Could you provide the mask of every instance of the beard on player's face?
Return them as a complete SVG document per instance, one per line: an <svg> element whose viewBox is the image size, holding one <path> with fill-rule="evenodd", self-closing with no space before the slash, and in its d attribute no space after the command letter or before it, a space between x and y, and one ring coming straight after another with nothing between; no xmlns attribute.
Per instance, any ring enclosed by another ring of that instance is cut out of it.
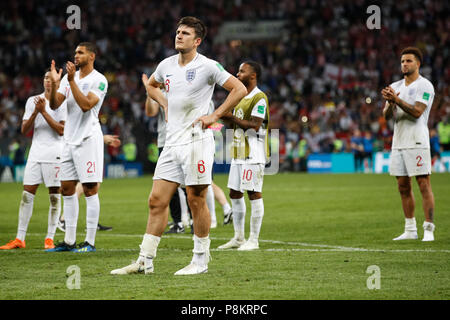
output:
<svg viewBox="0 0 450 320"><path fill-rule="evenodd" d="M404 71L402 71L403 76L409 76L415 73L416 69L414 67L410 67L408 68Z"/></svg>
<svg viewBox="0 0 450 320"><path fill-rule="evenodd" d="M79 60L74 63L77 68L81 68L88 64L88 61L85 61Z"/></svg>
<svg viewBox="0 0 450 320"><path fill-rule="evenodd" d="M249 77L240 77L239 79L244 85L246 88L249 84Z"/></svg>

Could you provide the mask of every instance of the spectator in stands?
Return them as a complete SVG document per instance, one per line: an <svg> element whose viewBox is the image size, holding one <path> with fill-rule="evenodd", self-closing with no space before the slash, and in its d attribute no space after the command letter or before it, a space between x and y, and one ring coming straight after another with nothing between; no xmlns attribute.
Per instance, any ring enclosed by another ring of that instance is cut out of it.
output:
<svg viewBox="0 0 450 320"><path fill-rule="evenodd" d="M450 128L449 115L447 115L447 116L443 118L441 122L438 123L437 128L438 132L438 136L443 151L450 151Z"/></svg>
<svg viewBox="0 0 450 320"><path fill-rule="evenodd" d="M355 129L351 138L351 148L354 155L355 165L355 172L361 172L363 171L364 151L364 145L363 140L360 129Z"/></svg>
<svg viewBox="0 0 450 320"><path fill-rule="evenodd" d="M450 52L448 48L447 20L450 2L431 0L412 5L407 2L384 2L382 29L374 32L361 23L360 13L366 10L368 2L268 0L258 2L258 11L253 10L250 1L231 1L219 11L215 5L197 5L200 15L206 17L210 37L206 39L202 53L215 58L231 73L236 73L235 68L244 56L262 62L266 71L261 80L261 89L268 94L271 102L271 127L275 129L286 128L290 118L300 127L300 116L320 115L322 121L317 121L321 133L331 130L341 139L349 139L356 123L364 132L371 128L375 139L384 142L384 150L390 150L392 123L376 121L380 113L378 93L382 84L393 82L397 48L412 45L419 46L424 53L424 60L430 61L429 67L423 69L424 75L436 85L435 105L432 109L429 118L429 126L434 129L442 118L449 115ZM145 94L140 90L139 83L142 72L150 74L161 59L171 54L173 45L164 26L176 23L180 15L191 12L191 2L168 2L161 6L160 2L132 0L114 0L114 6L106 6L100 1L80 3L84 21L89 21L89 32L98 36L97 43L102 57L97 67L108 79L110 87L100 115L104 132L126 137L132 133L137 139L137 161L147 162L146 149L156 131L154 121L144 115ZM0 1L0 66L0 150L6 150L11 139L19 136L18 125L27 97L38 92L41 73L53 56L59 65L71 58L72 52L66 49L86 39L86 28L71 31L65 27L65 16L57 13L64 12L71 1L28 1ZM280 20L287 22L279 38L268 40L217 41L221 26L228 21L243 21ZM438 129L442 145L450 151L450 139ZM223 92L216 90L214 101L223 101Z"/></svg>
<svg viewBox="0 0 450 320"><path fill-rule="evenodd" d="M372 172L373 166L373 159L374 143L374 139L371 132L370 131L366 131L363 138L363 143L364 157L363 161L364 163L367 159L367 167L364 165L368 172Z"/></svg>

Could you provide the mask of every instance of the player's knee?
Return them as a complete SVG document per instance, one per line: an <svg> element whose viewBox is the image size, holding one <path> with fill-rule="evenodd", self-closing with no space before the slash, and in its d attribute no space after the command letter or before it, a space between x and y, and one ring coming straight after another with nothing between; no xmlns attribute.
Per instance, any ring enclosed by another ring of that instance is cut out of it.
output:
<svg viewBox="0 0 450 320"><path fill-rule="evenodd" d="M151 195L150 195L148 203L150 209L153 210L166 207L167 205L168 207L168 203L167 203L160 197L153 194Z"/></svg>
<svg viewBox="0 0 450 320"><path fill-rule="evenodd" d="M230 189L229 195L231 199L239 199L243 197L243 193L240 192L232 189Z"/></svg>
<svg viewBox="0 0 450 320"><path fill-rule="evenodd" d="M419 179L417 180L419 188L419 189L421 192L422 193L427 193L431 192L431 186L428 180L426 179Z"/></svg>
<svg viewBox="0 0 450 320"><path fill-rule="evenodd" d="M74 194L75 193L75 189L70 186L62 186L61 188L61 192L63 196L70 196Z"/></svg>
<svg viewBox="0 0 450 320"><path fill-rule="evenodd" d="M94 195L97 194L98 190L98 184L96 183L84 183L83 186L83 190L86 197L89 197ZM76 189L77 188L74 188L74 192Z"/></svg>
<svg viewBox="0 0 450 320"><path fill-rule="evenodd" d="M399 192L402 197L409 197L411 194L412 190L410 185L399 184L398 187Z"/></svg>
<svg viewBox="0 0 450 320"><path fill-rule="evenodd" d="M260 192L256 192L250 191L248 192L249 200L257 200L262 198L262 193Z"/></svg>
<svg viewBox="0 0 450 320"><path fill-rule="evenodd" d="M206 205L206 201L200 197L193 196L189 196L191 197L188 197L188 204L191 210L191 211L196 212L200 209L201 209L203 205Z"/></svg>

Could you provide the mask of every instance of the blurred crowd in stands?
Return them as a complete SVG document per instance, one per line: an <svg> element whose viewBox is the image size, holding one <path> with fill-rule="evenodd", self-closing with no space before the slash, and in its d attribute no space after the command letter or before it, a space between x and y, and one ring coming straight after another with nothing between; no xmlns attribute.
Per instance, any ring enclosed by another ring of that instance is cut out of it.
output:
<svg viewBox="0 0 450 320"><path fill-rule="evenodd" d="M144 114L145 91L141 83L141 73L151 74L159 61L177 52L173 49L176 24L181 16L195 15L208 25L208 35L198 51L220 62L231 74L236 74L240 63L246 59L256 60L263 65L263 75L258 86L267 93L270 103L270 128L280 130L280 154L286 170L304 170L304 160L309 153L326 152L355 152L360 158L377 151L390 150L393 124L382 119L383 102L380 92L383 87L401 78L399 52L406 46L418 46L422 51L425 59L420 72L433 83L436 93L428 124L432 132L434 154L450 147L450 100L449 95L450 73L450 2L436 0L414 1L388 0L379 5L381 9L381 29L369 29L366 25L368 5L375 4L369 1L269 0L140 1L136 0L80 1L81 17L81 30L69 30L65 24L69 15L65 11L72 1L1 1L0 6L0 157L29 145L30 139L20 136L20 126L26 100L29 96L43 92L42 77L52 58L62 68L67 60L73 60L73 51L80 41L90 41L96 43L99 49L95 67L106 76L109 82L109 89L101 110L100 119L104 133L118 134L125 144L136 145L134 155L125 158L146 162L154 158L149 153L156 138L156 118L149 118ZM234 21L275 21L285 21L285 26L276 39L214 41L224 23ZM125 157L124 149L107 148L107 161L123 161ZM224 100L224 89L217 89L214 98L215 106Z"/></svg>

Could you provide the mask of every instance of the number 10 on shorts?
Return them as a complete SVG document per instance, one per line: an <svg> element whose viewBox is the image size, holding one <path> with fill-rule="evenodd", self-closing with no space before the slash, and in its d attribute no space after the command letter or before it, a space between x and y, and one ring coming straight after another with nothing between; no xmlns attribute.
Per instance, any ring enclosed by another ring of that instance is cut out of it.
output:
<svg viewBox="0 0 450 320"><path fill-rule="evenodd" d="M251 169L244 169L243 172L242 180L245 181L246 181L250 182L252 179L252 174L253 174Z"/></svg>

